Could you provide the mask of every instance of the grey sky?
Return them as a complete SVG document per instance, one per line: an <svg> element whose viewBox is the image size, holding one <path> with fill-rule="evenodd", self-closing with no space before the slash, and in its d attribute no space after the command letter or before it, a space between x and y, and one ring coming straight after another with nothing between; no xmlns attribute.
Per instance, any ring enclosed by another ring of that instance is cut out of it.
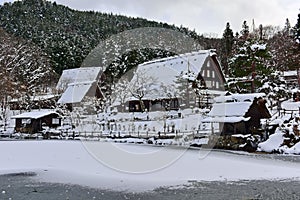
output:
<svg viewBox="0 0 300 200"><path fill-rule="evenodd" d="M300 0L56 0L57 4L62 4L78 10L92 10L104 12L112 12L118 14L123 14L129 16L146 18L152 20L164 22L177 25L182 25L191 29L195 29L199 33L216 33L220 38L225 28L226 22L230 22L231 27L234 32L240 32L243 21L246 20L249 26L251 26L253 18L257 28L259 24L268 25L274 25L283 27L286 19L288 17L293 27L296 23L297 17L300 7ZM12 0L0 0L1 4L5 1L14 1Z"/></svg>

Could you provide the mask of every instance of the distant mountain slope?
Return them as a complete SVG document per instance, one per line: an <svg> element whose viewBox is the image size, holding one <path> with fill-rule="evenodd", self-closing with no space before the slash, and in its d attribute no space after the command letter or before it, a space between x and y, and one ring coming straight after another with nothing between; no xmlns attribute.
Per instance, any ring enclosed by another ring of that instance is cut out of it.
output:
<svg viewBox="0 0 300 200"><path fill-rule="evenodd" d="M49 57L56 72L60 74L65 69L79 67L84 59L94 47L98 44L100 40L104 39L111 35L130 29L142 27L163 27L181 31L199 40L204 40L204 38L185 28L180 28L163 23L158 23L153 21L149 21L145 19L122 16L91 11L87 12L73 10L65 6L43 0L25 0L12 3L4 3L0 8L0 26L7 32L16 36L22 37L31 41L38 45Z"/></svg>

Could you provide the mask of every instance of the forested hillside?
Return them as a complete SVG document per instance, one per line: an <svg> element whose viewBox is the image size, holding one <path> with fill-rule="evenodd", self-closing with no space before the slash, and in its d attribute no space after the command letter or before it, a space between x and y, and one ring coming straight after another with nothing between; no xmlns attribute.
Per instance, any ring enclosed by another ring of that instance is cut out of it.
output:
<svg viewBox="0 0 300 200"><path fill-rule="evenodd" d="M166 28L170 30L174 30L184 34L192 38L204 49L216 49L217 53L222 65L223 70L227 77L238 78L256 79L258 86L262 84L262 80L269 77L274 72L280 70L294 70L299 68L300 53L299 46L300 14L296 25L291 25L287 19L282 19L283 23L286 20L284 29L276 26L260 24L257 29L250 30L249 26L246 21L241 20L241 30L235 33L231 30L229 21L224 27L225 29L222 38L206 38L187 28L151 21L145 19L91 11L80 11L74 10L62 5L44 0L23 0L12 3L4 3L0 8L0 27L11 37L20 38L31 46L36 46L35 50L37 50L48 60L47 67L53 69L59 76L64 69L80 67L85 59L98 44L113 35L129 30L133 30L137 28L151 27ZM163 49L148 47L142 49L137 49L127 52L116 53L112 62L106 66L106 75L111 79L117 78L134 66L152 59L171 55L175 52L169 52ZM121 48L119 46L110 46L111 49ZM173 41L178 43L177 46L181 46L182 41Z"/></svg>
<svg viewBox="0 0 300 200"><path fill-rule="evenodd" d="M0 26L6 31L15 36L24 38L31 41L40 47L49 57L56 72L60 74L64 69L80 67L83 60L100 41L114 34L127 30L143 27L161 27L180 31L202 42L205 49L210 46L202 36L198 36L195 32L182 27L177 27L163 23L159 23L140 18L135 18L118 15L90 11L86 12L73 10L62 5L43 0L24 0L11 3L6 3L0 7Z"/></svg>

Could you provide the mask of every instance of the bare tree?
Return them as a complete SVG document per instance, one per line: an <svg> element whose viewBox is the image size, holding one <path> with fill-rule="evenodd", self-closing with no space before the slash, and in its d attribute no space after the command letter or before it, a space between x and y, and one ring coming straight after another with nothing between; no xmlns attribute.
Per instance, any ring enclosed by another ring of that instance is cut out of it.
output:
<svg viewBox="0 0 300 200"><path fill-rule="evenodd" d="M142 99L146 96L153 97L153 95L157 94L157 90L159 89L157 86L157 84L155 84L156 80L155 78L151 76L146 74L146 70L137 70L134 75L134 76L129 85L128 89L131 95L132 96L137 99L139 100L141 111L144 112L145 110L145 105Z"/></svg>
<svg viewBox="0 0 300 200"><path fill-rule="evenodd" d="M1 77L0 90L1 106L5 108L8 104L8 98L20 98L27 99L23 102L26 104L25 107L30 109L31 105L30 101L34 95L38 93L44 92L50 88L48 88L55 74L53 70L51 69L49 60L46 55L41 50L30 43L24 41L18 38L12 36L0 29L0 79Z"/></svg>
<svg viewBox="0 0 300 200"><path fill-rule="evenodd" d="M127 99L130 95L130 93L128 89L129 83L129 81L127 77L122 77L117 83L113 85L112 90L111 98L113 99L112 101L116 103L121 105L121 112L124 112L125 110L125 104Z"/></svg>
<svg viewBox="0 0 300 200"><path fill-rule="evenodd" d="M181 72L181 74L177 76L175 81L174 82L178 93L182 98L184 103L183 107L189 107L191 106L190 103L195 100L195 93L193 87L193 83L197 80L195 74L189 70L187 71Z"/></svg>

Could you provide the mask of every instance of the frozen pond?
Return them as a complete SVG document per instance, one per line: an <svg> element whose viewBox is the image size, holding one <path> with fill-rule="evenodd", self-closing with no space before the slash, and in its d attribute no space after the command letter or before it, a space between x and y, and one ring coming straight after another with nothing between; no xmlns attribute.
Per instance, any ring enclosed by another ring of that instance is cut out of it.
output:
<svg viewBox="0 0 300 200"><path fill-rule="evenodd" d="M196 182L192 183L187 186L178 187L171 187L159 188L152 191L138 193L134 192L115 191L91 188L81 186L77 185L65 184L38 182L32 180L27 176L35 176L35 174L21 174L0 175L0 199L25 200L36 200L45 199L49 200L66 199L78 200L87 199L103 199L124 200L133 199L150 200L154 199L167 200L180 200L185 199L194 200L203 199L212 200L235 199L239 200L252 199L285 199L299 199L300 193L299 188L300 182L295 180L273 181L264 180L258 181L250 181L228 182L219 181L209 182Z"/></svg>
<svg viewBox="0 0 300 200"><path fill-rule="evenodd" d="M260 154L250 154L242 152L220 151L212 151L191 149L158 147L146 145L95 142L65 141L0 141L0 156L1 160L0 171L0 199L128 199L255 199L294 199L299 196L300 157L296 156ZM140 166L151 166L156 168L146 168L144 172ZM109 158L113 160L104 160Z"/></svg>

